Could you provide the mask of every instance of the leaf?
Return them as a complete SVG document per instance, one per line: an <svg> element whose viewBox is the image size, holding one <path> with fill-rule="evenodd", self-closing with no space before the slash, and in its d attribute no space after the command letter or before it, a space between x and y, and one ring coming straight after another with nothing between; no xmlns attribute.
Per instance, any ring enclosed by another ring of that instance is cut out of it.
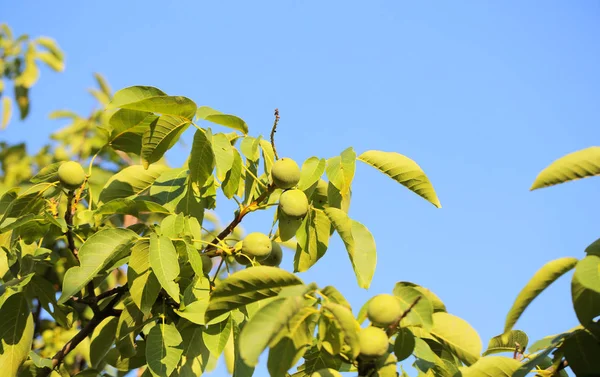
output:
<svg viewBox="0 0 600 377"><path fill-rule="evenodd" d="M397 364L398 360L394 354L388 354L388 355L380 358L376 361L377 373L377 377L398 377L397 368Z"/></svg>
<svg viewBox="0 0 600 377"><path fill-rule="evenodd" d="M431 183L418 164L411 159L396 152L386 152L374 150L370 150L360 155L357 159L372 166L415 193L428 201L438 208L441 208L441 204Z"/></svg>
<svg viewBox="0 0 600 377"><path fill-rule="evenodd" d="M127 278L129 286L129 292L132 299L135 304L145 316L149 314L161 290L161 286L154 273L150 268L149 255L150 242L147 240L139 240L132 246L127 272Z"/></svg>
<svg viewBox="0 0 600 377"><path fill-rule="evenodd" d="M5 95L2 99L2 120L0 123L0 129L5 129L8 123L9 123L12 116L12 101L10 97L6 96Z"/></svg>
<svg viewBox="0 0 600 377"><path fill-rule="evenodd" d="M488 356L480 358L480 359L468 368L464 368L455 376L458 377L512 377L513 373L522 365L519 361L511 358L499 356Z"/></svg>
<svg viewBox="0 0 600 377"><path fill-rule="evenodd" d="M487 349L482 356L484 356L496 353L507 352L514 352L517 348L519 351L517 352L523 353L527 347L528 343L528 338L525 332L518 330L512 330L507 334L503 334L493 337L489 342Z"/></svg>
<svg viewBox="0 0 600 377"><path fill-rule="evenodd" d="M588 255L577 263L575 269L571 284L572 298L574 309L578 319L583 326L593 331L600 331L600 323L593 320L600 315L600 256L594 255Z"/></svg>
<svg viewBox="0 0 600 377"><path fill-rule="evenodd" d="M352 181L355 173L356 155L351 146L345 150L338 156L328 159L326 165L326 174L330 183L338 189L343 197L349 196Z"/></svg>
<svg viewBox="0 0 600 377"><path fill-rule="evenodd" d="M30 182L35 184L45 182L54 182L59 180L58 174L58 170L60 166L61 166L63 162L57 162L48 165L39 170L37 174L30 179Z"/></svg>
<svg viewBox="0 0 600 377"><path fill-rule="evenodd" d="M80 266L71 267L65 274L63 281L62 293L58 301L59 304L63 304L72 296L76 294L103 269L112 258L117 255L135 239L139 236L132 231L127 229L116 229L104 229L99 231L88 238L79 250L79 254Z"/></svg>
<svg viewBox="0 0 600 377"><path fill-rule="evenodd" d="M178 168L176 169L169 169L160 174L155 180L150 188L150 192L149 193L152 200L160 204L171 211L174 211L178 202L185 194L187 185L186 184L189 171L185 168Z"/></svg>
<svg viewBox="0 0 600 377"><path fill-rule="evenodd" d="M93 73L94 78L95 78L98 85L101 90L107 97L111 97L111 92L112 92L109 85L105 79L101 74L97 73Z"/></svg>
<svg viewBox="0 0 600 377"><path fill-rule="evenodd" d="M529 304L545 289L561 276L573 268L577 262L576 258L566 257L568 258L561 258L551 261L546 264L539 270L535 274L521 291L517 297L506 318L504 331L505 333L512 329L512 328Z"/></svg>
<svg viewBox="0 0 600 377"><path fill-rule="evenodd" d="M183 339L182 348L184 351L181 364L178 369L178 377L193 377L202 375L210 357L210 352L204 344L202 334L204 330L203 326L189 324L179 330Z"/></svg>
<svg viewBox="0 0 600 377"><path fill-rule="evenodd" d="M236 272L220 282L212 292L205 317L207 323L223 314L245 305L277 295L284 287L303 284L301 280L295 275L278 267L262 266L257 266Z"/></svg>
<svg viewBox="0 0 600 377"><path fill-rule="evenodd" d="M339 304L345 307L350 310L352 310L350 303L348 302L339 290L332 286L327 286L320 290L320 291L323 295L333 302L337 304Z"/></svg>
<svg viewBox="0 0 600 377"><path fill-rule="evenodd" d="M64 54L60 48L55 40L49 37L43 36L36 38L35 42L39 45L43 47L48 50L48 52L55 56L58 59L62 61L64 58Z"/></svg>
<svg viewBox="0 0 600 377"><path fill-rule="evenodd" d="M35 49L34 44L30 42L27 45L27 50L25 53L25 67L21 73L14 79L15 86L21 86L25 88L31 88L37 81L40 75L39 70L35 61Z"/></svg>
<svg viewBox="0 0 600 377"><path fill-rule="evenodd" d="M300 190L305 191L318 182L318 181L325 171L326 163L326 159L320 159L317 157L311 157L305 161L302 166L301 171L300 181L298 183L297 188Z"/></svg>
<svg viewBox="0 0 600 377"><path fill-rule="evenodd" d="M232 148L233 156L233 160L231 169L226 173L225 178L222 183L221 187L225 196L230 199L237 193L240 183L242 175L242 160L240 155L236 148Z"/></svg>
<svg viewBox="0 0 600 377"><path fill-rule="evenodd" d="M202 130L197 130L194 135L192 147L188 163L190 172L190 180L198 185L198 187L202 187L212 173L215 165L215 159L210 140Z"/></svg>
<svg viewBox="0 0 600 377"><path fill-rule="evenodd" d="M60 326L67 328L71 325L65 313L65 308L58 305L55 290L51 282L40 276L36 276L34 275L29 283L26 287L26 292L29 297L36 297L42 305L43 309L55 319Z"/></svg>
<svg viewBox="0 0 600 377"><path fill-rule="evenodd" d="M15 97L19 110L20 115L20 119L23 120L28 116L30 107L30 103L28 93L29 95L29 90L27 87L20 85L15 85L14 88Z"/></svg>
<svg viewBox="0 0 600 377"><path fill-rule="evenodd" d="M240 118L236 116L232 115L224 114L216 110L206 106L202 106L197 109L196 116L199 119L201 119L217 124L240 131L245 135L249 134L248 133L248 127L246 123Z"/></svg>
<svg viewBox="0 0 600 377"><path fill-rule="evenodd" d="M57 72L61 72L64 70L65 66L64 61L61 60L51 53L49 52L43 51L41 52L36 52L35 57L39 60L43 62L49 67L55 71Z"/></svg>
<svg viewBox="0 0 600 377"><path fill-rule="evenodd" d="M400 328L396 337L394 345L394 353L399 361L402 361L411 356L415 348L415 338L413 334L409 329L405 328Z"/></svg>
<svg viewBox="0 0 600 377"><path fill-rule="evenodd" d="M311 374L318 370L326 368L331 368L337 370L339 370L342 364L341 359L328 353L324 348L319 349L318 347L314 346L304 355L305 362L302 376L311 376Z"/></svg>
<svg viewBox="0 0 600 377"><path fill-rule="evenodd" d="M171 324L158 324L150 329L146 339L146 359L148 364L148 368L154 377L169 377L179 362L183 353L182 345L183 339L175 326Z"/></svg>
<svg viewBox="0 0 600 377"><path fill-rule="evenodd" d="M233 149L226 135L222 133L219 133L212 136L212 146L217 173L217 178L222 182L226 177L227 172L231 169L234 161Z"/></svg>
<svg viewBox="0 0 600 377"><path fill-rule="evenodd" d="M144 169L140 164L127 167L111 177L107 182L101 192L99 199L101 203L105 203L111 200L121 198L127 198L138 195L147 190L162 173L168 169L166 166L154 165L148 169Z"/></svg>
<svg viewBox="0 0 600 377"><path fill-rule="evenodd" d="M142 144L141 155L144 168L148 169L149 165L159 161L170 148L175 145L179 138L191 124L189 120L170 115L161 115L158 119L147 128L142 137Z"/></svg>
<svg viewBox="0 0 600 377"><path fill-rule="evenodd" d="M591 244L585 249L585 253L588 255L593 255L600 256L600 239L598 239Z"/></svg>
<svg viewBox="0 0 600 377"><path fill-rule="evenodd" d="M275 159L274 151L271 143L264 139L260 139L259 144L262 151L263 156L264 172L268 176L271 172L271 170L274 163Z"/></svg>
<svg viewBox="0 0 600 377"><path fill-rule="evenodd" d="M404 286L410 287L416 290L420 293L430 301L433 307L433 311L436 312L440 311L447 312L445 305L437 295L427 288L418 285L414 283L405 281L400 281L402 282L397 282L395 286L399 287Z"/></svg>
<svg viewBox="0 0 600 377"><path fill-rule="evenodd" d="M406 317L402 320L400 324L402 327L413 326L417 326L429 331L434 327L435 323L433 315L433 307L430 301L416 289L411 287L400 285L396 285L393 290L393 295L399 299L403 311L406 310L420 297L419 301L408 313Z"/></svg>
<svg viewBox="0 0 600 377"><path fill-rule="evenodd" d="M171 212L166 208L157 203L145 200L136 200L124 198L118 198L107 202L100 206L94 213L98 215L127 214L134 216L139 217L140 213L148 213L168 215Z"/></svg>
<svg viewBox="0 0 600 377"><path fill-rule="evenodd" d="M434 326L430 333L435 336L442 344L446 346L463 362L468 366L475 363L478 360L482 350L482 343L478 334L465 320L450 314L443 312L433 313Z"/></svg>
<svg viewBox="0 0 600 377"><path fill-rule="evenodd" d="M219 323L214 324L207 326L205 330L202 334L203 340L206 347L210 352L216 356L220 356L224 349L231 334L232 324L231 316L228 319Z"/></svg>
<svg viewBox="0 0 600 377"><path fill-rule="evenodd" d="M137 155L141 155L142 145L142 139L145 132L155 126L160 117L152 113L134 110L120 109L110 117L109 123L113 128L107 141L113 149L120 150L129 153L133 153Z"/></svg>
<svg viewBox="0 0 600 377"><path fill-rule="evenodd" d="M34 322L25 297L22 293L14 293L6 299L0 308L0 335L0 348L2 352L0 354L0 366L2 373L8 376L16 376L18 368L27 358L30 351L34 335Z"/></svg>
<svg viewBox="0 0 600 377"><path fill-rule="evenodd" d="M158 88L147 86L133 86L119 90L115 93L112 100L107 107L107 109L120 108L158 113L169 115L185 119L191 122L196 111L197 106L193 101L185 97L179 96L169 96Z"/></svg>
<svg viewBox="0 0 600 377"><path fill-rule="evenodd" d="M352 357L353 359L357 357L360 351L359 340L359 336L360 326L349 309L341 305L331 302L329 302L323 305L323 308L331 313L342 331L344 339L344 343L349 346L352 353Z"/></svg>
<svg viewBox="0 0 600 377"><path fill-rule="evenodd" d="M150 233L149 258L150 267L156 276L160 284L176 303L180 303L179 290L179 286L173 281L178 277L180 270L177 252L170 238L163 236L159 236L154 233Z"/></svg>
<svg viewBox="0 0 600 377"><path fill-rule="evenodd" d="M117 328L117 323L118 321L116 317L108 317L101 321L92 333L89 352L91 367L98 369L103 367L102 362L110 349L114 342Z"/></svg>
<svg viewBox="0 0 600 377"><path fill-rule="evenodd" d="M305 272L317 262L325 253L327 249L330 236L331 223L329 219L323 211L316 210L311 208L296 233L297 245L294 261L294 272Z"/></svg>
<svg viewBox="0 0 600 377"><path fill-rule="evenodd" d="M259 356L277 335L281 330L303 305L302 298L298 297L288 297L286 298L278 298L274 300L252 317L242 330L240 334L239 343L240 356L247 365L252 367L257 365ZM244 271L246 271L254 269L255 267Z"/></svg>
<svg viewBox="0 0 600 377"><path fill-rule="evenodd" d="M556 160L540 172L536 178L530 189L531 191L537 189L551 186L575 180L598 175L600 174L600 147L595 146L570 153Z"/></svg>
<svg viewBox="0 0 600 377"><path fill-rule="evenodd" d="M596 376L600 370L600 358L597 357L600 355L600 342L592 335L585 331L581 330L566 339L560 351L563 351L569 366L575 374L577 376Z"/></svg>

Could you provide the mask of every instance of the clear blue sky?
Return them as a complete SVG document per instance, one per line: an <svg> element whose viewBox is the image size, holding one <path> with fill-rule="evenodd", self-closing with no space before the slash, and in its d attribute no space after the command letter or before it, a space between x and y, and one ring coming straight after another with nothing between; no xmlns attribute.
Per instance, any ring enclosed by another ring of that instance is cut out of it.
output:
<svg viewBox="0 0 600 377"><path fill-rule="evenodd" d="M253 134L269 132L275 106L282 112L277 141L279 153L301 161L313 155L329 157L352 145L358 153L371 149L400 152L416 160L432 180L444 208L438 209L364 164L357 167L350 215L368 226L378 241L378 267L370 291L359 290L342 245L336 237L328 253L303 279L338 286L357 310L370 295L391 291L395 282L406 279L430 288L442 298L450 312L467 319L480 333L484 343L502 330L506 313L517 294L536 269L552 259L565 256L583 257L583 249L598 237L599 179L589 179L535 192L527 191L539 171L560 155L593 145L600 141L600 43L600 3L592 1L368 1L294 1L212 2L186 1L113 1L79 2L3 1L0 5L0 16L19 33L54 36L67 53L67 70L60 75L46 71L32 93L32 115L24 122L13 121L0 138L9 141L27 140L33 152L46 141L49 134L63 124L46 118L50 111L66 107L87 114L94 102L84 90L93 85L92 72L102 72L115 90L132 85L151 85L246 119ZM570 273L535 301L517 325L534 339L569 329L577 324L570 302ZM270 217L253 216L245 225L248 230L269 230ZM170 154L171 164L182 164L187 149L181 148ZM284 264L290 267L291 253ZM231 214L219 214L226 221Z"/></svg>

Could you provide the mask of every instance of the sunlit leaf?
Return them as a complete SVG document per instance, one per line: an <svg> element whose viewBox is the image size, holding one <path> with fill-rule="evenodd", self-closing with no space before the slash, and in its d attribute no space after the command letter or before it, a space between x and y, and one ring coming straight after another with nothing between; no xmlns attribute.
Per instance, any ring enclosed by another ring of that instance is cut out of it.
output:
<svg viewBox="0 0 600 377"><path fill-rule="evenodd" d="M296 253L294 259L294 272L302 272L306 271L316 263L325 253L329 243L331 223L329 219L323 211L315 210L311 208L296 233L297 245Z"/></svg>
<svg viewBox="0 0 600 377"><path fill-rule="evenodd" d="M164 171L155 179L150 188L150 197L155 201L171 211L175 210L177 204L185 194L187 185L186 183L189 172L187 168L177 168L175 169L169 169Z"/></svg>
<svg viewBox="0 0 600 377"><path fill-rule="evenodd" d="M214 324L210 325L206 327L202 334L203 340L205 345L210 352L215 355L221 355L229 338L231 334L232 321L230 316L227 320Z"/></svg>
<svg viewBox="0 0 600 377"><path fill-rule="evenodd" d="M173 280L179 276L180 269L177 252L171 240L165 236L159 236L154 233L150 233L149 258L150 267L156 276L161 285L173 300L178 303L180 302L179 291L179 286Z"/></svg>
<svg viewBox="0 0 600 377"><path fill-rule="evenodd" d="M417 326L429 331L435 324L433 318L433 307L428 298L412 287L397 284L393 290L393 295L399 298L402 310L407 310L420 296L420 298L416 305L412 308L401 322L401 326Z"/></svg>
<svg viewBox="0 0 600 377"><path fill-rule="evenodd" d="M147 315L150 311L160 292L161 286L154 273L150 268L149 256L150 240L143 239L136 242L132 248L127 271L127 275L129 287L129 292L133 301L143 314Z"/></svg>
<svg viewBox="0 0 600 377"><path fill-rule="evenodd" d="M539 173L530 189L533 190L558 184L583 178L600 175L600 147L594 146L571 153L556 160Z"/></svg>
<svg viewBox="0 0 600 377"><path fill-rule="evenodd" d="M116 317L108 317L101 321L93 331L91 336L90 351L89 349L91 366L93 368L98 368L102 366L101 364L109 350L114 343L118 321Z"/></svg>
<svg viewBox="0 0 600 377"><path fill-rule="evenodd" d="M463 362L468 366L475 363L479 359L482 349L482 343L478 334L465 320L450 314L443 312L438 312L433 314L434 325L431 332L442 344L446 346Z"/></svg>
<svg viewBox="0 0 600 377"><path fill-rule="evenodd" d="M512 330L507 334L503 334L493 337L489 342L487 349L483 354L484 356L496 353L507 352L513 352L516 350L521 353L523 353L527 347L528 343L528 338L525 332L518 330Z"/></svg>
<svg viewBox="0 0 600 377"><path fill-rule="evenodd" d="M8 376L16 376L18 368L26 360L31 348L34 334L34 324L33 317L27 303L25 296L20 293L15 293L6 299L0 308L0 337L0 366L2 373Z"/></svg>
<svg viewBox="0 0 600 377"><path fill-rule="evenodd" d="M594 255L588 255L576 264L571 286L573 306L578 319L583 326L597 332L600 336L600 322L594 320L600 315L600 256Z"/></svg>
<svg viewBox="0 0 600 377"><path fill-rule="evenodd" d="M326 174L329 182L339 190L342 197L348 196L350 192L350 188L354 177L356 161L356 154L351 146L345 150L338 156L328 159L326 165Z"/></svg>
<svg viewBox="0 0 600 377"><path fill-rule="evenodd" d="M133 86L119 90L115 93L111 102L107 107L108 109L117 108L145 111L159 113L185 119L191 122L196 111L197 106L193 101L185 97L179 96L169 96L157 88L146 86Z"/></svg>
<svg viewBox="0 0 600 377"><path fill-rule="evenodd" d="M301 176L297 186L299 190L305 191L316 183L321 177L325 171L326 163L326 159L320 159L317 157L311 157L302 164L301 170Z"/></svg>
<svg viewBox="0 0 600 377"><path fill-rule="evenodd" d="M215 165L215 159L210 139L206 133L201 130L197 130L194 135L192 147L188 163L190 174L190 180L198 185L198 187L202 187L212 173Z"/></svg>
<svg viewBox="0 0 600 377"><path fill-rule="evenodd" d="M124 198L117 198L109 201L101 205L95 212L96 214L101 215L124 214L132 215L138 217L142 213L148 213L161 214L165 215L170 213L170 211L159 204L150 201L142 200L136 200Z"/></svg>
<svg viewBox="0 0 600 377"><path fill-rule="evenodd" d="M144 168L147 169L149 165L159 161L170 148L175 145L179 138L191 123L187 119L171 115L161 115L158 119L147 128L142 137L142 144L141 155Z"/></svg>
<svg viewBox="0 0 600 377"><path fill-rule="evenodd" d="M331 313L342 332L344 339L344 343L350 347L351 352L353 358L357 357L360 351L358 334L360 330L360 326L349 309L341 305L331 302L330 302L323 305L324 309Z"/></svg>
<svg viewBox="0 0 600 377"><path fill-rule="evenodd" d="M159 116L149 112L125 109L120 109L111 116L109 122L112 127L112 130L109 136L108 141L112 148L126 152L140 155L142 150L143 136L146 131L156 126Z"/></svg>
<svg viewBox="0 0 600 377"><path fill-rule="evenodd" d="M227 173L221 187L225 196L230 199L237 193L240 183L242 175L242 165L243 163L240 155L236 148L232 148L233 155L233 159L231 168Z"/></svg>
<svg viewBox="0 0 600 377"><path fill-rule="evenodd" d="M480 359L468 368L463 368L455 377L512 377L514 372L519 369L521 363L517 360L511 358L499 356L489 356L480 358Z"/></svg>
<svg viewBox="0 0 600 377"><path fill-rule="evenodd" d="M504 330L505 333L510 331L521 315L530 303L545 289L565 273L572 269L577 262L576 258L567 257L554 260L549 262L539 269L521 291L517 297L513 305L507 315Z"/></svg>
<svg viewBox="0 0 600 377"><path fill-rule="evenodd" d="M434 312L443 311L443 312L447 311L445 305L437 295L427 288L421 286L414 283L405 281L401 281L396 283L395 287L405 286L410 287L418 291L431 302Z"/></svg>
<svg viewBox="0 0 600 377"><path fill-rule="evenodd" d="M0 123L0 129L5 129L8 123L9 123L12 116L12 101L10 97L6 96L2 97L2 119Z"/></svg>
<svg viewBox="0 0 600 377"><path fill-rule="evenodd" d="M103 269L108 262L130 244L138 236L133 231L126 229L102 229L88 238L79 250L79 254L80 266L71 267L64 276L62 292L58 302L60 304L66 302L69 298L77 293Z"/></svg>
<svg viewBox="0 0 600 377"><path fill-rule="evenodd" d="M150 329L146 339L146 359L148 363L148 368L154 377L169 377L179 362L183 353L182 343L183 339L175 326L171 324L158 324Z"/></svg>
<svg viewBox="0 0 600 377"><path fill-rule="evenodd" d="M245 135L248 133L248 127L246 123L240 118L236 116L232 115L224 114L216 110L206 106L202 106L197 109L196 116L199 119L201 119L217 124L240 131Z"/></svg>
<svg viewBox="0 0 600 377"><path fill-rule="evenodd" d="M234 160L234 154L233 149L230 143L225 134L221 133L212 135L212 143L211 141L215 161L217 174L217 178L222 182L225 178L227 173L232 167Z"/></svg>
<svg viewBox="0 0 600 377"><path fill-rule="evenodd" d="M153 165L148 169L144 169L140 164L127 167L111 177L106 183L100 194L100 202L106 203L111 200L119 198L127 198L139 195L149 188L154 182L164 171L168 169L166 166L158 165Z"/></svg>
<svg viewBox="0 0 600 377"><path fill-rule="evenodd" d="M441 205L436 193L429 179L417 163L407 157L395 152L386 152L374 150L370 150L358 156L358 160L362 161L374 167L391 178L425 199L440 209Z"/></svg>
<svg viewBox="0 0 600 377"><path fill-rule="evenodd" d="M596 355L600 355L600 341L591 334L585 331L581 330L566 339L561 349L564 353L566 359L570 368L575 374L577 376L597 376L600 370L600 358Z"/></svg>

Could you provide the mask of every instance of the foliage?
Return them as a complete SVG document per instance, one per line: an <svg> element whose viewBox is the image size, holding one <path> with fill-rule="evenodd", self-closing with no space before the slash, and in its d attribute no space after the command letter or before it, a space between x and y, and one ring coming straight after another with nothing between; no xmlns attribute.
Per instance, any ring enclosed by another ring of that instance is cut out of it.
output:
<svg viewBox="0 0 600 377"><path fill-rule="evenodd" d="M600 331L596 318L600 313L600 239L590 246L584 259L564 258L546 264L523 289L509 313L503 333L491 339L486 350L477 332L464 320L448 312L439 296L413 282L398 281L385 298L398 305L381 305L381 300L370 299L357 312L336 288L303 281L295 274L312 268L328 251L334 232L342 239L360 288L368 288L375 273L377 257L375 241L367 226L349 216L356 160L368 164L438 207L442 207L431 182L416 162L396 152L371 150L358 154L350 147L333 156L314 156L299 164L285 164L275 181L270 171L279 158L273 137L279 118L277 110L270 141L250 134L250 128L241 118L199 105L189 98L171 95L151 86L132 86L113 93L104 79L96 74L99 90L91 90L100 105L87 117L63 110L50 114L52 119L66 119L71 123L51 136L54 141L32 156L27 155L24 145L3 146L0 206L0 370L15 376L123 376L136 368L142 377L197 376L211 372L222 356L234 377L252 376L258 363L265 362L271 376L324 376L339 371L365 376L398 377L398 364L410 361L420 376L523 376L535 369L543 376L564 375L567 366L578 375L597 375ZM574 308L581 326L530 344L526 333L512 328L526 308L554 280L574 268L572 287ZM542 187L595 173L593 157L587 152L540 175L534 187ZM195 133L188 158L183 166L170 167L163 156L191 126ZM247 214L257 211L272 211L273 219L258 236L245 237L241 225ZM58 174L65 161L76 161L86 168L82 185L75 188L60 182L81 181ZM225 199L238 203L230 222L222 226L214 211ZM280 260L264 256L282 246L286 248L282 258L293 258L293 272L279 267ZM302 211L281 211L280 198L286 190L295 190L285 207L300 207Z"/></svg>

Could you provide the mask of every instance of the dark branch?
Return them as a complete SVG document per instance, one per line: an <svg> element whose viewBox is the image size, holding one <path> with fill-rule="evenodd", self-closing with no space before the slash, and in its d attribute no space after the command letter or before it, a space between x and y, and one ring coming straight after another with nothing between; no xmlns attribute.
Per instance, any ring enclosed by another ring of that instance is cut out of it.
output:
<svg viewBox="0 0 600 377"><path fill-rule="evenodd" d="M275 144L274 138L276 131L277 126L280 118L278 109L275 109L274 114L275 118L273 126L271 132L270 136L271 144L274 152L275 160L279 159L276 149Z"/></svg>
<svg viewBox="0 0 600 377"><path fill-rule="evenodd" d="M388 328L387 332L388 336L389 336L395 333L397 329L400 325L400 323L410 312L418 303L421 300L422 296L418 296L410 306L402 313L397 321L392 325Z"/></svg>

